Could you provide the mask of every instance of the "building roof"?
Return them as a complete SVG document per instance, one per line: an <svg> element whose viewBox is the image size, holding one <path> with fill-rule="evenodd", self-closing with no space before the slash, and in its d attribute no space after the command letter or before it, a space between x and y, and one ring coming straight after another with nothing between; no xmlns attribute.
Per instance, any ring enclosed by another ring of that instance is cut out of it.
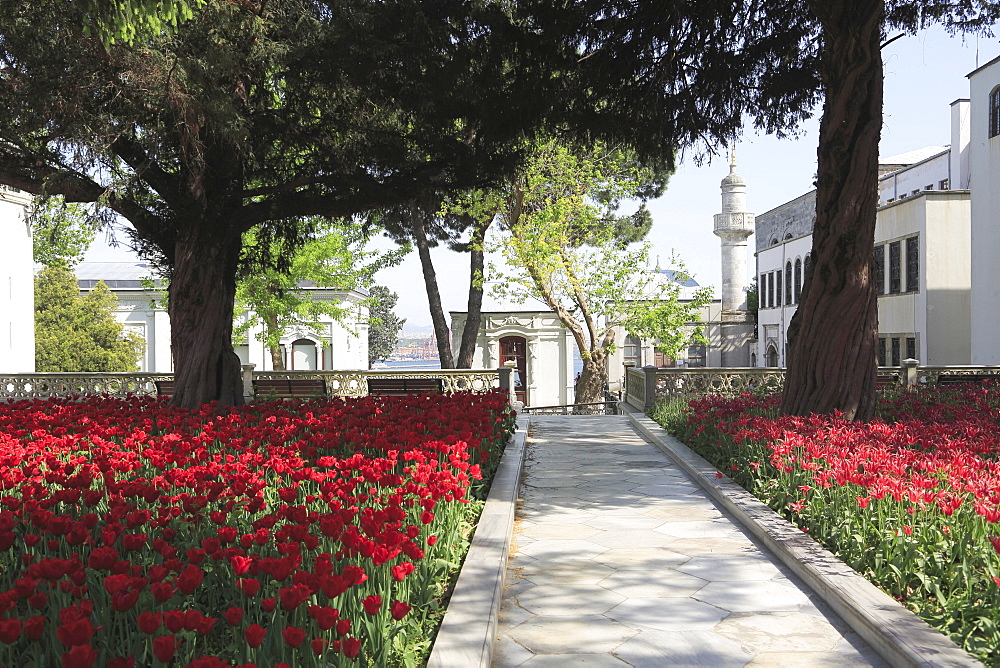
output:
<svg viewBox="0 0 1000 668"><path fill-rule="evenodd" d="M154 268L150 264L138 262L82 262L76 266L74 271L80 288L93 288L99 281L103 281L109 289L143 289L143 279L152 279L157 276Z"/></svg>
<svg viewBox="0 0 1000 668"><path fill-rule="evenodd" d="M695 279L688 275L683 275L673 270L666 269L662 269L657 271L668 279L679 284L683 287L689 287L693 288L700 287L700 285Z"/></svg>
<svg viewBox="0 0 1000 668"><path fill-rule="evenodd" d="M148 283L144 284L145 280L153 279L156 287L164 288L165 284L151 264L140 262L84 262L77 265L74 271L81 289L94 288L99 281L103 281L109 289L144 289L149 287ZM337 288L318 288L313 281L299 281L298 288L315 290L320 294L344 294L364 298L370 296L367 288L360 287L348 290Z"/></svg>
<svg viewBox="0 0 1000 668"><path fill-rule="evenodd" d="M883 165L911 165L941 154L948 151L950 147L947 145L942 146L929 146L885 158L880 157L879 163Z"/></svg>

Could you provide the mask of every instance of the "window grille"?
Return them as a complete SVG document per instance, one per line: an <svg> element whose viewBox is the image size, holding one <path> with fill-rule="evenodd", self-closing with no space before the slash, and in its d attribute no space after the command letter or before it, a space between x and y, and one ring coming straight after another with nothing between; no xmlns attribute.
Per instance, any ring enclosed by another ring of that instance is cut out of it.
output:
<svg viewBox="0 0 1000 668"><path fill-rule="evenodd" d="M889 243L889 294L897 294L901 292L901 261L900 252L901 250L899 241Z"/></svg>
<svg viewBox="0 0 1000 668"><path fill-rule="evenodd" d="M907 337L905 345L906 354L906 358L911 359L918 359L917 354L916 337Z"/></svg>
<svg viewBox="0 0 1000 668"><path fill-rule="evenodd" d="M906 244L906 292L915 292L919 291L919 237L912 237L905 240Z"/></svg>
<svg viewBox="0 0 1000 668"><path fill-rule="evenodd" d="M1000 134L1000 85L990 93L989 122L989 136L991 138Z"/></svg>
<svg viewBox="0 0 1000 668"><path fill-rule="evenodd" d="M885 294L885 245L879 245L875 247L875 266L874 277L877 294L880 295Z"/></svg>
<svg viewBox="0 0 1000 668"><path fill-rule="evenodd" d="M624 342L623 351L623 362L627 364L632 363L635 368L641 368L641 342L638 337L628 336Z"/></svg>
<svg viewBox="0 0 1000 668"><path fill-rule="evenodd" d="M777 269L776 274L776 286L777 288L775 298L775 305L780 307L782 303L782 271Z"/></svg>
<svg viewBox="0 0 1000 668"><path fill-rule="evenodd" d="M792 270L792 265L791 261L787 261L785 269L785 302L787 306L793 303L793 290L792 279L793 275Z"/></svg>
<svg viewBox="0 0 1000 668"><path fill-rule="evenodd" d="M802 262L800 258L797 258L795 262L794 273L794 278L795 282L794 289L794 301L796 304L800 302L802 279Z"/></svg>
<svg viewBox="0 0 1000 668"><path fill-rule="evenodd" d="M878 342L877 352L878 358L878 365L883 367L887 365L887 345L886 347L887 342L885 337L879 337Z"/></svg>
<svg viewBox="0 0 1000 668"><path fill-rule="evenodd" d="M900 337L891 337L891 366L899 366L901 362L900 355L901 350L900 347Z"/></svg>

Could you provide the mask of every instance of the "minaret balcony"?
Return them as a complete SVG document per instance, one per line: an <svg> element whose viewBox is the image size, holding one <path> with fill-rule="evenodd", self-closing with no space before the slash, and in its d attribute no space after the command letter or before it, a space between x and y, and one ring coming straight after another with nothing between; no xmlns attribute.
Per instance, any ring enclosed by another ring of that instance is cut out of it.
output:
<svg viewBox="0 0 1000 668"><path fill-rule="evenodd" d="M755 216L753 213L741 212L731 212L729 213L720 213L714 215L714 234L721 236L739 236L741 235L748 236L754 233L754 228Z"/></svg>

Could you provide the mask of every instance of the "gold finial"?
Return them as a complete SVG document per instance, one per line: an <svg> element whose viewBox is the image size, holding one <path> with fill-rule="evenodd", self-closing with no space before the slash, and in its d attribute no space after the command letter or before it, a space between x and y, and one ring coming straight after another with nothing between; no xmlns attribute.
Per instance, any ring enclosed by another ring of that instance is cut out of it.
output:
<svg viewBox="0 0 1000 668"><path fill-rule="evenodd" d="M731 144L730 148L731 159L730 166L735 169L736 163L735 144Z"/></svg>

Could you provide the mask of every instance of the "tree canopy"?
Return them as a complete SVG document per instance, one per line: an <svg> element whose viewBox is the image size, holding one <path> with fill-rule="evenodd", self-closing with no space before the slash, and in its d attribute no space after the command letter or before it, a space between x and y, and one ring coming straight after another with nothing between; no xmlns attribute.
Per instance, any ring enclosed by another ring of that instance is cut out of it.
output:
<svg viewBox="0 0 1000 668"><path fill-rule="evenodd" d="M115 372L138 371L138 360L144 349L144 342L135 332L127 332L114 316L114 308L117 302L104 283L100 282L86 295L81 295L76 278L68 267L57 264L42 269L36 276L34 297L35 303L35 343L36 371L41 372Z"/></svg>
<svg viewBox="0 0 1000 668"><path fill-rule="evenodd" d="M634 214L618 214L624 199L657 197L666 186L667 174L640 167L630 152L599 144L584 152L552 140L540 145L521 174L503 189L472 196L467 210L486 216L498 211L503 230L496 244L507 264L501 270L494 267L489 276L495 293L521 303L531 298L540 301L554 312L573 337L584 365L576 386L575 404L602 401L608 380L607 357L613 350L620 330L659 339L660 348L673 355L691 338L685 326L701 318L699 311L711 298L710 290L700 290L691 301L680 301L680 283L666 280L650 266L648 245L628 249L648 231L649 221L645 208Z"/></svg>
<svg viewBox="0 0 1000 668"><path fill-rule="evenodd" d="M35 263L47 266L61 264L71 268L79 262L93 241L100 224L97 220L92 207L77 203L68 203L60 196L37 198L31 208L29 221L32 228L33 256Z"/></svg>
<svg viewBox="0 0 1000 668"><path fill-rule="evenodd" d="M234 333L236 337L243 337L255 326L259 326L258 337L270 352L273 370L285 370L279 341L289 326L315 327L316 322L323 316L342 321L351 315L350 310L360 308L359 304L336 299L317 298L316 288L329 288L342 291L366 289L373 284L375 272L399 263L408 248L382 253L364 249L371 236L360 227L342 219L317 219L307 240L293 250L287 271L280 271L272 267L249 269L238 279L236 295L236 313L240 322ZM252 231L245 236L245 252L254 253L258 242Z"/></svg>
<svg viewBox="0 0 1000 668"><path fill-rule="evenodd" d="M191 406L210 400L240 403L239 364L231 345L235 285L244 233L255 228L264 252L254 261L286 270L288 253L272 254L270 249L295 246L308 216L342 216L407 200L427 188L474 187L491 181L517 161L518 138L540 121L553 96L552 61L539 55L556 47L535 32L521 27L503 3L392 1L304 2L300 0L206 1L174 29L141 40L107 43L89 33L85 4L0 0L5 22L0 31L0 99L6 111L0 122L0 181L35 194L61 194L69 201L98 202L132 224L138 249L149 258L159 258L168 274L177 404Z"/></svg>

